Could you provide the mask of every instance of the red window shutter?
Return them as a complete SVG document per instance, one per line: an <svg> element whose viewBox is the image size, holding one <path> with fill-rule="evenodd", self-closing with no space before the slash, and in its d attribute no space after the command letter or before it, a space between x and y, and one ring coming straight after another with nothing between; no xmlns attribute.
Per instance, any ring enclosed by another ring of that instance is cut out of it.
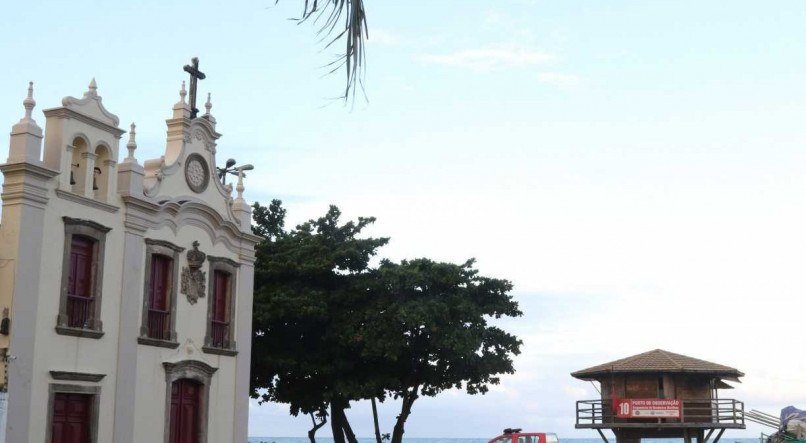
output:
<svg viewBox="0 0 806 443"><path fill-rule="evenodd" d="M214 284L214 293L213 320L220 322L227 323L229 322L227 304L227 297L230 284L230 276L228 273L220 271L215 271Z"/></svg>
<svg viewBox="0 0 806 443"><path fill-rule="evenodd" d="M70 266L68 280L68 294L85 297L92 297L92 271L93 251L94 241L88 238L79 236L72 236L70 255Z"/></svg>
<svg viewBox="0 0 806 443"><path fill-rule="evenodd" d="M171 338L170 302L169 296L171 292L173 261L171 257L155 254L151 256L151 264L148 289L149 304L148 321L148 336L155 339L167 340Z"/></svg>
<svg viewBox="0 0 806 443"><path fill-rule="evenodd" d="M212 315L210 329L210 342L212 346L223 348L229 346L229 332L230 314L228 304L231 276L230 274L222 271L215 271L213 277L213 286Z"/></svg>
<svg viewBox="0 0 806 443"><path fill-rule="evenodd" d="M149 288L150 308L155 310L168 311L169 294L172 275L172 258L156 254L152 256L150 281Z"/></svg>
<svg viewBox="0 0 806 443"><path fill-rule="evenodd" d="M75 235L71 237L66 306L67 312L67 326L81 328L91 327L93 322L93 295L94 291L92 277L95 241L91 238Z"/></svg>

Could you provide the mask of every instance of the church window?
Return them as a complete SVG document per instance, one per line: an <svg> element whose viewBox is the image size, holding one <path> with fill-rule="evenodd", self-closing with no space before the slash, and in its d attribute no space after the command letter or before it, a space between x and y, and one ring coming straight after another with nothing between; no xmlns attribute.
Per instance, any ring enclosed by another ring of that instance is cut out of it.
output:
<svg viewBox="0 0 806 443"><path fill-rule="evenodd" d="M88 328L92 318L92 303L93 299L92 280L92 272L93 252L95 241L87 237L76 235L72 238L70 253L67 298L67 322L69 327Z"/></svg>
<svg viewBox="0 0 806 443"><path fill-rule="evenodd" d="M151 257L151 262L149 290L148 333L149 338L165 340L170 339L170 321L169 298L170 287L172 282L172 264L173 260L169 257L154 253Z"/></svg>
<svg viewBox="0 0 806 443"><path fill-rule="evenodd" d="M214 272L214 282L212 306L211 343L213 347L221 348L225 347L225 343L229 341L228 331L229 327L229 311L227 303L229 288L230 274L223 271L218 270Z"/></svg>
<svg viewBox="0 0 806 443"><path fill-rule="evenodd" d="M236 350L234 336L234 322L237 262L224 258L207 256L210 264L210 275L208 309L208 321L207 330L203 352L227 355L236 355Z"/></svg>
<svg viewBox="0 0 806 443"><path fill-rule="evenodd" d="M145 284L144 288L142 321L140 335L137 341L141 344L173 348L177 347L176 336L176 295L179 255L184 249L169 242L160 240L146 239Z"/></svg>
<svg viewBox="0 0 806 443"><path fill-rule="evenodd" d="M65 233L62 279L62 287L56 329L58 334L97 338L102 336L101 306L103 275L103 260L106 234L110 229L91 221L64 217Z"/></svg>

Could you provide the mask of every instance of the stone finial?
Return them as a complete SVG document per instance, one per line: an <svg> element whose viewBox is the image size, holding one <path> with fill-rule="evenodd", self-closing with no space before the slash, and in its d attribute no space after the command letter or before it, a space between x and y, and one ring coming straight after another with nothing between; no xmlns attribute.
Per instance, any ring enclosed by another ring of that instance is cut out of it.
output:
<svg viewBox="0 0 806 443"><path fill-rule="evenodd" d="M9 150L8 163L26 162L27 163L39 163L41 154L42 129L37 125L32 116L32 113L36 103L33 97L33 82L29 82L29 85L26 98L22 101L25 109L25 115L19 122L12 127Z"/></svg>
<svg viewBox="0 0 806 443"><path fill-rule="evenodd" d="M202 116L205 118L214 125L216 124L216 119L212 116L211 112L212 104L211 99L211 95L212 94L208 93L207 101L205 104L206 113Z"/></svg>
<svg viewBox="0 0 806 443"><path fill-rule="evenodd" d="M126 146L128 150L128 157L123 161L130 162L136 162L136 159L134 157L134 153L137 148L136 139L135 141L136 134L136 130L135 132L136 127L135 123L130 124L129 138L128 142Z"/></svg>
<svg viewBox="0 0 806 443"><path fill-rule="evenodd" d="M20 131L24 132L41 133L41 130L32 117L32 113L36 103L33 97L33 82L29 80L29 85L26 98L23 101L23 105L25 109L25 115L14 127L12 133Z"/></svg>
<svg viewBox="0 0 806 443"><path fill-rule="evenodd" d="M187 103L186 102L185 98L187 94L185 86L185 81L182 81L182 85L180 91L180 102L183 104Z"/></svg>
<svg viewBox="0 0 806 443"><path fill-rule="evenodd" d="M36 104L35 100L33 98L33 82L30 80L29 84L27 97L23 100L23 105L25 109L25 116L22 121L32 121L32 111Z"/></svg>
<svg viewBox="0 0 806 443"><path fill-rule="evenodd" d="M244 232L251 232L251 208L246 202L243 197L244 187L243 181L244 175L244 169L248 170L252 169L251 165L244 165L244 167L237 168L238 180L236 187L237 193L237 199L229 200L236 218L236 222ZM231 184L228 185L231 192Z"/></svg>
<svg viewBox="0 0 806 443"><path fill-rule="evenodd" d="M236 187L237 195L237 200L242 201L243 201L243 193L245 189L243 182L244 173L242 169L238 167L238 182Z"/></svg>
<svg viewBox="0 0 806 443"><path fill-rule="evenodd" d="M88 87L88 91L83 95L86 97L96 97L98 96L97 91L97 84L95 78L93 77Z"/></svg>
<svg viewBox="0 0 806 443"><path fill-rule="evenodd" d="M188 118L190 115L190 110L189 106L186 101L187 92L185 85L185 81L182 81L180 92L179 90L180 99L173 107L173 118Z"/></svg>
<svg viewBox="0 0 806 443"><path fill-rule="evenodd" d="M131 122L128 142L126 146L128 150L128 156L123 160L118 169L118 192L124 195L128 195L142 197L144 193L144 168L138 164L137 159L133 156L137 147L136 140L136 124Z"/></svg>

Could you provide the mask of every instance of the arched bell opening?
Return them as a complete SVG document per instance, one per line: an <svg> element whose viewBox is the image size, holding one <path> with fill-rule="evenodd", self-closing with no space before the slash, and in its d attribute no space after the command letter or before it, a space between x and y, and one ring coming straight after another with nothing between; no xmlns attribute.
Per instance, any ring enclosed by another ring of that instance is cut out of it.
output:
<svg viewBox="0 0 806 443"><path fill-rule="evenodd" d="M82 137L78 136L73 139L71 144L72 148L72 154L70 164L70 183L72 192L82 195L85 193L85 186L87 167L87 159L85 154L88 152L89 143Z"/></svg>
<svg viewBox="0 0 806 443"><path fill-rule="evenodd" d="M97 146L95 151L96 157L93 169L92 179L93 177L92 185L93 195L96 200L105 201L107 200L111 177L114 175L111 170L113 162L112 162L110 149L106 146L102 144Z"/></svg>

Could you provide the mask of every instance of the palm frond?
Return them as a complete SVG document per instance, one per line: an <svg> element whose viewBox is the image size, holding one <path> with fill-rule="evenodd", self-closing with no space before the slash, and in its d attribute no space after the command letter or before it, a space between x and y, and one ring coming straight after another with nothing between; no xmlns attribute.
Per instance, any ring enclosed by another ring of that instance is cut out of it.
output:
<svg viewBox="0 0 806 443"><path fill-rule="evenodd" d="M345 51L334 60L324 66L331 68L330 74L344 68L346 75L346 86L342 98L355 97L355 90L363 88L363 78L365 74L365 41L368 37L368 30L364 5L364 0L304 0L303 13L297 22L302 23L311 20L318 28L317 33L322 36L323 49L328 49L336 43L342 41L345 45Z"/></svg>

